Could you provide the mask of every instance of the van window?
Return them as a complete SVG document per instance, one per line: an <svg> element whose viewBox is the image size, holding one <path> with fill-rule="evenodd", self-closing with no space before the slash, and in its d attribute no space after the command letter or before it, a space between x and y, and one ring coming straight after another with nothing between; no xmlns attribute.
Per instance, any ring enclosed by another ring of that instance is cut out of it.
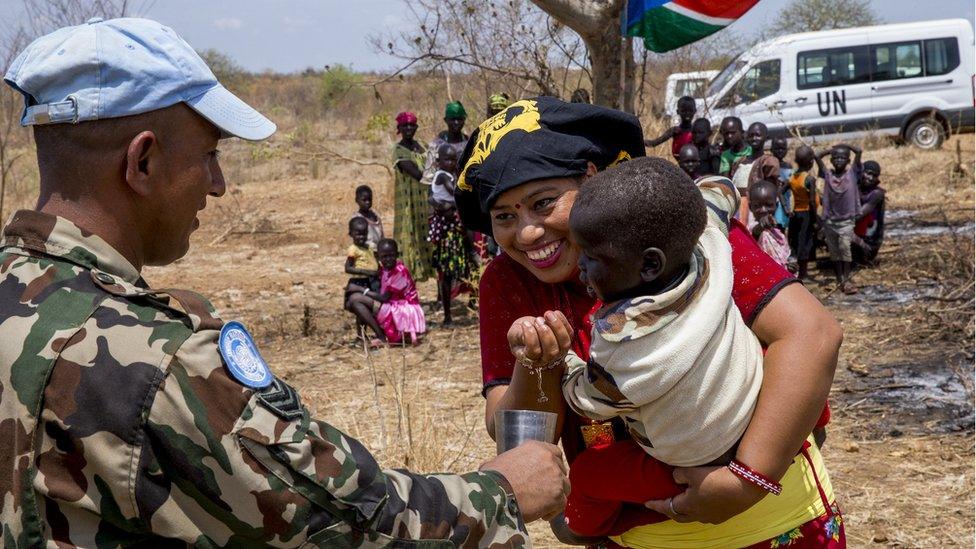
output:
<svg viewBox="0 0 976 549"><path fill-rule="evenodd" d="M925 58L925 74L929 76L946 74L956 69L959 65L959 52L957 38L940 38L942 39L924 40Z"/></svg>
<svg viewBox="0 0 976 549"><path fill-rule="evenodd" d="M921 42L917 41L872 45L872 81L881 81L922 76L922 63Z"/></svg>
<svg viewBox="0 0 976 549"><path fill-rule="evenodd" d="M721 102L721 106L732 106L736 104L750 103L771 95L780 90L780 59L761 62L753 65L737 83L730 92Z"/></svg>
<svg viewBox="0 0 976 549"><path fill-rule="evenodd" d="M807 89L867 82L870 80L868 50L867 46L852 46L850 47L802 52L798 54L797 63L797 83L798 89Z"/></svg>
<svg viewBox="0 0 976 549"><path fill-rule="evenodd" d="M707 86L707 79L689 79L687 80L679 80L676 85L675 90L675 97L689 96L695 98L702 98Z"/></svg>
<svg viewBox="0 0 976 549"><path fill-rule="evenodd" d="M706 96L711 97L722 91L725 86L740 69L746 65L746 62L737 58L728 64L709 84Z"/></svg>

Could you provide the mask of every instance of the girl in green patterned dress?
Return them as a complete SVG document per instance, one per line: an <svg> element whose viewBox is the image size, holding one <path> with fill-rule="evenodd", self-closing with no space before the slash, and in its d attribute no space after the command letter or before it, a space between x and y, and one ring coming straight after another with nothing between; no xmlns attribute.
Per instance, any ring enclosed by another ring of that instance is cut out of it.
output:
<svg viewBox="0 0 976 549"><path fill-rule="evenodd" d="M418 283L427 279L432 275L430 244L427 240L428 228L428 189L420 183L427 150L413 138L418 128L416 115L410 112L402 112L396 116L397 130L402 139L394 146L394 171L395 175L394 188L394 238L399 246L402 260Z"/></svg>

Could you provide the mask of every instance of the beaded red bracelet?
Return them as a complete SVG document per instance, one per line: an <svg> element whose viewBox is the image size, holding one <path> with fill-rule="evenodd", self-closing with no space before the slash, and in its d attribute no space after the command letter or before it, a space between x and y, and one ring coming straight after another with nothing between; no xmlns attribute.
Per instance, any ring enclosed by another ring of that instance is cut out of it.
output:
<svg viewBox="0 0 976 549"><path fill-rule="evenodd" d="M728 467L735 475L775 495L779 495L782 490L781 484L752 469L738 460L733 459L729 464Z"/></svg>

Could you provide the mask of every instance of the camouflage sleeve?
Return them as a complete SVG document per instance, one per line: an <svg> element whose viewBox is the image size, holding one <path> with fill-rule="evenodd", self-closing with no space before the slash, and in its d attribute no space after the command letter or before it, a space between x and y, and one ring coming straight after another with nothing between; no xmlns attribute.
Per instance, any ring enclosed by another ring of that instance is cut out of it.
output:
<svg viewBox="0 0 976 549"><path fill-rule="evenodd" d="M143 519L152 524L153 533L205 545L263 544L277 546L389 546L407 540L430 540L428 546L507 547L528 544L528 536L509 486L500 474L488 471L456 475L420 475L398 470L382 470L364 445L325 422L312 420L292 388L276 379L270 388L252 392L228 375L216 346L216 331L196 333L181 346L160 385L148 413L144 445L135 474L135 497Z"/></svg>
<svg viewBox="0 0 976 549"><path fill-rule="evenodd" d="M707 218L709 226L715 226L728 236L730 221L739 208L740 196L732 181L725 177L717 176L709 176L698 181L698 185L706 205Z"/></svg>

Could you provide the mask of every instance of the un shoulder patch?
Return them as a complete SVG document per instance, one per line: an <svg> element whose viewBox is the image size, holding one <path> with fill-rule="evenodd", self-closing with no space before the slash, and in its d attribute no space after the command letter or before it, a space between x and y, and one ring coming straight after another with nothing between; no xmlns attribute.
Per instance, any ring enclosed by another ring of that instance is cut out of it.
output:
<svg viewBox="0 0 976 549"><path fill-rule="evenodd" d="M243 325L237 321L232 321L225 324L221 330L219 338L219 348L225 364L232 377L245 386L256 389L260 389L270 386L274 379L268 366L258 351L251 336Z"/></svg>
<svg viewBox="0 0 976 549"><path fill-rule="evenodd" d="M274 377L271 385L259 391L258 396L260 403L277 415L287 420L292 420L302 417L303 410L298 393L288 384L276 377Z"/></svg>

